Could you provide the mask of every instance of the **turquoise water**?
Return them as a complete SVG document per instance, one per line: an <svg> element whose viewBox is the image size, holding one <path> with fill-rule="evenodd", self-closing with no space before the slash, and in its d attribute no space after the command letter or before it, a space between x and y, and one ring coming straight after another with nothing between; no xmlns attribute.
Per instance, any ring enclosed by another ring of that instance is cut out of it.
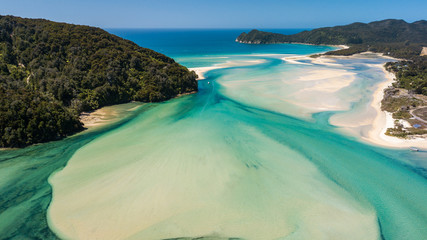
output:
<svg viewBox="0 0 427 240"><path fill-rule="evenodd" d="M384 80L381 70L372 66L388 61L380 58L352 59L337 59L334 66L317 64L307 65L286 63L280 58L329 51L331 47L296 45L243 45L232 42L240 30L214 31L157 31L157 35L146 31L109 30L143 45L173 56L181 63L189 67L205 67L215 65L222 67L205 73L206 79L199 81L199 93L156 104L148 104L141 107L129 117L118 123L63 140L18 150L0 152L0 235L19 239L24 237L54 238L52 231L60 237L68 239L159 239L189 237L237 238L250 239L424 239L427 234L427 195L426 152L414 152L376 147L362 142L355 136L343 133L328 123L328 118L334 114L360 112L370 99L376 85ZM325 73L333 69L347 85L337 90L309 90L319 86L317 81L303 81L300 77L316 73ZM340 105L340 109L318 109L329 104ZM53 197L51 202L50 184L53 188Z"/></svg>
<svg viewBox="0 0 427 240"><path fill-rule="evenodd" d="M191 30L173 29L169 30L151 29L108 29L109 32L124 38L131 40L141 46L152 49L171 57L176 58L184 56L206 56L230 54L268 53L297 53L312 52L318 50L322 51L326 47L316 46L308 47L304 45L294 45L290 46L273 44L269 45L252 45L240 44L234 41L240 33L249 31L252 29L235 29L225 30L221 29L215 30ZM306 29L266 29L278 33L290 34L297 33Z"/></svg>

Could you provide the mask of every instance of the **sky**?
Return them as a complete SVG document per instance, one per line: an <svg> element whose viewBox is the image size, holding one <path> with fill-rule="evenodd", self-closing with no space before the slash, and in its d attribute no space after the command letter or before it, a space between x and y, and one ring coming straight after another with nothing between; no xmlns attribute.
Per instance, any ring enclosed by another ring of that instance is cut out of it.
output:
<svg viewBox="0 0 427 240"><path fill-rule="evenodd" d="M156 0L42 0L0 0L0 15L11 15L30 18L42 18L62 22L95 26L103 28L260 28L312 28L330 26L343 25L355 22L366 22L394 18L411 22L422 19L427 20L427 0L355 0L351 1L341 0L291 0Z"/></svg>

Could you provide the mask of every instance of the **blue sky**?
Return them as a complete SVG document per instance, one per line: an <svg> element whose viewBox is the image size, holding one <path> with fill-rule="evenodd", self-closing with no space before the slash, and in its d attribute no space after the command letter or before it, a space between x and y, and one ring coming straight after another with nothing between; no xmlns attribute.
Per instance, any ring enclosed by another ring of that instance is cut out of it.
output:
<svg viewBox="0 0 427 240"><path fill-rule="evenodd" d="M406 1L398 0L358 0L350 1L326 0L322 1L306 0L214 0L102 0L0 0L0 14L34 18L43 18L55 21L96 26L106 28L310 28L348 24L356 21L367 22L391 18L403 19L410 22L422 19L427 19L427 0L410 0Z"/></svg>

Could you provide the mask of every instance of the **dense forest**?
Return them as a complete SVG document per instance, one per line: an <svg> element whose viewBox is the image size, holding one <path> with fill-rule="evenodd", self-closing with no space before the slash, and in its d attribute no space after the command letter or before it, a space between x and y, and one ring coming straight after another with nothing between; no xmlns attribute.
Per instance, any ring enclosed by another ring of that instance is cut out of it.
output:
<svg viewBox="0 0 427 240"><path fill-rule="evenodd" d="M400 20L387 20L372 22L367 24L363 23L354 23L349 25L323 28L316 29L291 35L287 35L253 30L248 33L243 33L235 40L242 43L258 44L281 43L304 43L315 44L348 45L350 48L325 53L331 55L350 55L367 51L382 53L394 57L407 60L387 64L387 68L396 73L397 80L396 86L410 90L416 93L427 95L427 56L420 56L423 47L427 47L427 21L423 20L410 23Z"/></svg>
<svg viewBox="0 0 427 240"><path fill-rule="evenodd" d="M259 43L261 44L294 42L316 44L332 44L336 45L345 44L366 44L366 46L376 43L386 43L390 44L397 43L425 43L427 36L427 21L422 20L412 23L408 23L403 20L396 20L391 19L387 20L372 22L367 24L363 23L355 23L343 26L320 28L291 35L287 35L253 30L247 34L243 32L237 39L237 41L248 43Z"/></svg>
<svg viewBox="0 0 427 240"><path fill-rule="evenodd" d="M104 106L132 101L156 102L166 100L181 94L197 91L196 75L167 56L139 46L132 42L118 37L98 28L54 22L41 19L27 19L10 16L0 16L0 147L21 147L36 143L59 139L83 129L78 115L83 111L90 111Z"/></svg>

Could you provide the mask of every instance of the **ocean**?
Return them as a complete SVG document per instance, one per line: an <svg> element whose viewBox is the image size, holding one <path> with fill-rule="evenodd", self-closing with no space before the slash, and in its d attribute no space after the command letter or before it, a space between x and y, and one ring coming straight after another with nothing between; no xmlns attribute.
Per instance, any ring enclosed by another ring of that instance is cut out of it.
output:
<svg viewBox="0 0 427 240"><path fill-rule="evenodd" d="M380 147L364 140L371 128L370 121L376 116L370 105L374 91L386 80L381 65L390 59L371 55L354 58L315 59L308 55L334 50L335 46L318 46L295 44L248 45L233 41L244 29L216 30L163 30L107 29L112 33L172 57L181 64L199 73L199 92L160 103L138 105L135 110L118 122L84 132L60 141L42 144L18 150L0 151L0 237L28 237L76 239L171 239L204 237L214 239L421 239L427 236L427 177L426 167L427 151L412 152L407 149ZM295 33L302 29L274 29L280 33Z"/></svg>

